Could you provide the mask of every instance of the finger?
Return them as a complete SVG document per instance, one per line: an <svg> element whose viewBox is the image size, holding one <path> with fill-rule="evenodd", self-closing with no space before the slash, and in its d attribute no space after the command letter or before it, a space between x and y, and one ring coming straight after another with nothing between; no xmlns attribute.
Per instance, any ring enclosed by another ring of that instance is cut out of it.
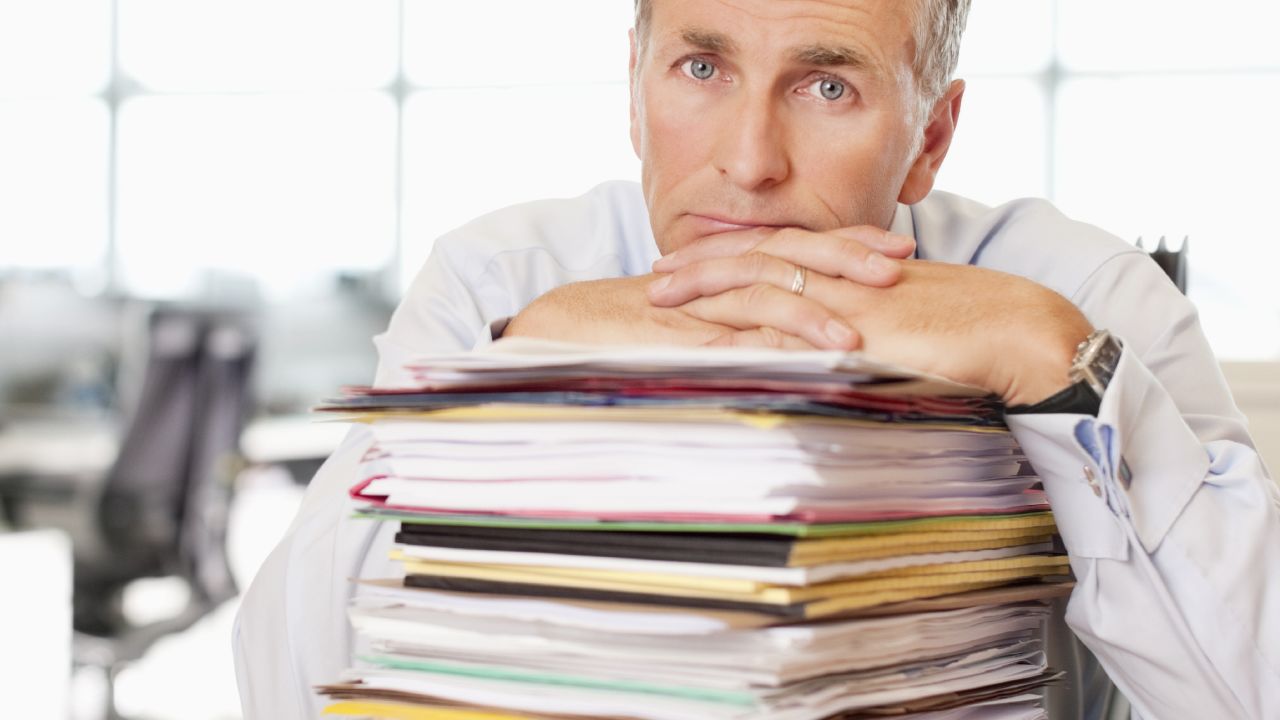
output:
<svg viewBox="0 0 1280 720"><path fill-rule="evenodd" d="M647 295L651 303L660 307L671 307L681 305L696 298L716 295L732 289L749 287L753 285L766 284L789 291L796 281L797 265L767 254L752 252L745 255L731 257L706 259L677 270L654 281L647 287Z"/></svg>
<svg viewBox="0 0 1280 720"><path fill-rule="evenodd" d="M914 256L917 246L914 237L894 233L878 227L869 225L859 225L834 230L830 233L859 242L868 247L890 257L903 259Z"/></svg>
<svg viewBox="0 0 1280 720"><path fill-rule="evenodd" d="M817 349L811 344L802 339L770 327L762 327L749 330L737 331L721 335L704 344L708 347L735 347L768 348L787 350L813 350Z"/></svg>
<svg viewBox="0 0 1280 720"><path fill-rule="evenodd" d="M738 256L748 253L758 244L777 230L770 228L757 228L749 230L719 233L704 238L679 250L666 254L653 263L653 270L657 272L670 272L693 263L707 259Z"/></svg>
<svg viewBox="0 0 1280 720"><path fill-rule="evenodd" d="M799 228L783 228L770 233L746 232L721 234L727 237L714 236L666 256L654 264L654 270L662 272L676 272L697 262L752 253L763 253L784 259L795 265L802 265L833 277L842 277L868 286L881 287L891 286L899 280L901 273L899 261L880 252L873 245L864 244L864 240L900 253L905 247L887 238L903 238L872 227L860 227L820 234ZM907 244L914 250L914 240L906 239Z"/></svg>
<svg viewBox="0 0 1280 720"><path fill-rule="evenodd" d="M887 257L904 259L913 256L917 244L913 237L890 232L876 226L862 225L836 229L826 232L815 232L799 228L755 228L751 230L721 233L704 238L693 244L659 258L653 265L654 270L660 272L671 272L694 262L715 257L726 257L744 254L756 249L763 242L779 234L808 233L819 236L834 236L858 243Z"/></svg>
<svg viewBox="0 0 1280 720"><path fill-rule="evenodd" d="M900 261L889 257L851 237L834 233L813 233L801 230L782 230L763 240L753 249L753 253L762 253L782 259L794 265L801 265L832 277L842 277L867 286L884 287L895 284L901 276Z"/></svg>
<svg viewBox="0 0 1280 720"><path fill-rule="evenodd" d="M816 347L827 349L853 350L860 344L860 337L853 328L823 305L815 301L767 284L760 284L744 288L737 288L712 296L698 298L680 307L688 314L698 319L743 330L770 327L800 338Z"/></svg>

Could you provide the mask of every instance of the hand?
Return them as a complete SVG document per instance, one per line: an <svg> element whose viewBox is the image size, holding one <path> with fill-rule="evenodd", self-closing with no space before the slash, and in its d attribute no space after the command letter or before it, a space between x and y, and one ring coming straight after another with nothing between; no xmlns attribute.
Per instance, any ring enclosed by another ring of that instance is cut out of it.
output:
<svg viewBox="0 0 1280 720"><path fill-rule="evenodd" d="M709 286L717 286L721 292L732 287L743 287L756 283L769 283L788 290L796 265L834 277L842 277L871 286L889 286L898 280L899 272L897 260L912 257L916 247L914 238L889 232L875 226L857 226L825 232L814 232L799 228L763 229L715 234L657 260L653 266L654 272L669 273L699 262L697 270L689 274ZM680 302L691 299L696 295L689 295Z"/></svg>
<svg viewBox="0 0 1280 720"><path fill-rule="evenodd" d="M707 260L721 279L733 278L741 289L726 288L707 302L650 304L644 288L666 276L609 279L564 285L538 298L511 321L504 334L597 344L651 343L689 345L719 343L748 344L789 349L857 349L858 335L847 323L822 304L789 292L797 264L875 285L892 284L898 277L897 261L888 257L908 257L914 250L914 240L869 226L835 231L828 236L795 228L756 230L715 235L678 252L683 263ZM675 252L654 264L674 263ZM747 253L745 262L739 262L741 253ZM761 279L771 276L772 285Z"/></svg>
<svg viewBox="0 0 1280 720"><path fill-rule="evenodd" d="M865 225L820 233L797 228L763 229L714 235L656 261L654 271L679 273L661 276L649 286L648 296L656 307L679 307L695 318L733 328L739 332L715 339L716 344L793 347L797 337L813 348L849 350L856 349L860 341L855 330L831 308L807 296L791 291L798 266L807 268L810 281L818 275L847 278L869 286L889 286L901 276L898 258L909 257L915 250L915 239Z"/></svg>
<svg viewBox="0 0 1280 720"><path fill-rule="evenodd" d="M1056 293L1025 278L975 267L910 260L900 262L898 283L885 287L874 287L842 277L810 272L804 295L843 318L861 334L862 348L873 357L980 387L999 395L1009 405L1035 403L1068 386L1067 372L1077 346L1093 329L1076 307ZM682 303L681 307L713 306L719 296L741 290L731 277L707 266L713 258L663 263L674 271L663 289L651 289L650 298L656 305ZM714 339L713 344L757 344L749 331ZM717 313L705 310L690 313L714 322Z"/></svg>

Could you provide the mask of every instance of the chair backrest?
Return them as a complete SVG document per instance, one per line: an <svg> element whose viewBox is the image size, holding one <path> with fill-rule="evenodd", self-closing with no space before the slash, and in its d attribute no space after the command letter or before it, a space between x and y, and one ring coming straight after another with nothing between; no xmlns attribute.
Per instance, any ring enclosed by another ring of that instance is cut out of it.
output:
<svg viewBox="0 0 1280 720"><path fill-rule="evenodd" d="M213 551L221 558L228 490L219 472L236 449L248 406L248 373L253 355L253 335L245 322L234 316L201 309L163 307L155 309L149 321L149 350L140 395L116 460L104 484L97 520L110 553L110 566L93 570L99 581L125 581L145 576L198 573L198 559Z"/></svg>
<svg viewBox="0 0 1280 720"><path fill-rule="evenodd" d="M1189 237L1184 239L1179 249L1175 251L1169 250L1166 242L1166 238L1162 236L1159 240L1156 247L1149 251L1151 257L1165 272L1184 295L1187 291L1187 259L1189 243ZM1143 249L1143 242L1140 236L1136 244L1138 248Z"/></svg>
<svg viewBox="0 0 1280 720"><path fill-rule="evenodd" d="M198 404L198 372L203 340L203 322L199 314L168 308L156 308L148 319L148 354L140 393L115 462L105 481L98 509L98 525L110 552L110 568L97 568L94 574L133 578L158 574L177 545L181 506L179 500L184 494Z"/></svg>
<svg viewBox="0 0 1280 720"><path fill-rule="evenodd" d="M236 588L226 558L226 534L231 488L240 455L240 435L251 409L250 377L256 353L256 334L242 316L222 315L211 319L207 328L199 372L199 404L192 447L180 540L181 560L193 582L193 592L204 593L206 601L215 604L236 595Z"/></svg>

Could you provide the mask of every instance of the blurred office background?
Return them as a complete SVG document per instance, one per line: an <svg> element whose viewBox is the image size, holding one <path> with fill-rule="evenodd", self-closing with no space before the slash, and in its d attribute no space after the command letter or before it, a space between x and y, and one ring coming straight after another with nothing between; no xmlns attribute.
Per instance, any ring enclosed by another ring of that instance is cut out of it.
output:
<svg viewBox="0 0 1280 720"><path fill-rule="evenodd" d="M310 423L307 406L342 385L370 382L376 360L371 343L439 234L489 209L533 198L577 195L603 179L639 177L627 136L626 39L632 0L0 0L0 488L10 495L0 525L89 524L83 535L0 533L0 566L6 590L0 605L0 683L31 717L100 718L110 683L93 667L117 661L115 704L126 716L191 720L238 717L229 636L236 596L288 524L312 470L343 434L343 427ZM1272 467L1280 465L1280 237L1272 212L1280 150L1272 129L1280 106L1280 2L1227 0L1210 5L1180 0L975 0L958 74L968 80L959 134L938 185L988 203L1037 195L1130 241L1167 239L1174 250L1190 237L1188 291ZM114 468L140 457L173 481L163 504L121 480ZM121 605L104 614L91 603L71 604L73 539L81 594L126 588ZM72 615L124 644L77 647L72 675ZM129 527L102 527L104 507L154 513ZM102 550L115 547L138 555L127 562ZM241 403L213 409L209 394ZM129 582L158 568L172 576ZM182 408L158 399L180 396L190 399ZM153 450L185 447L165 460ZM140 414L177 420L141 422Z"/></svg>

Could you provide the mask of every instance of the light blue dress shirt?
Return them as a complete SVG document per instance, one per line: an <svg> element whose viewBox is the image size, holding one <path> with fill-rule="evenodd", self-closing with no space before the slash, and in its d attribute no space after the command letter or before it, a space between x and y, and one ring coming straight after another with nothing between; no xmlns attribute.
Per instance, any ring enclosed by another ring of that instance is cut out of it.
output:
<svg viewBox="0 0 1280 720"><path fill-rule="evenodd" d="M1066 684L1050 693L1051 718L1101 718L1127 714L1092 655L1144 720L1179 718L1280 718L1280 494L1262 464L1199 325L1195 309L1143 252L1093 226L1069 220L1043 200L1021 200L994 208L936 191L914 206L899 206L891 229L916 238L921 259L980 266L1027 277L1073 300L1095 327L1107 328L1124 340L1125 351L1096 418L1066 414L1009 416L1008 423L1043 480L1078 583L1065 609L1065 621L1091 654L1059 622L1048 630L1050 663L1071 672ZM601 185L579 198L536 202L494 212L440 238L385 332L375 340L380 356L377 386L407 385L403 364L422 355L465 350L490 341L490 324L516 314L533 299L565 283L648 273L657 254L640 188L632 182ZM334 680L349 663L353 640L344 614L354 577L397 576L387 556L394 524L352 519L348 490L369 437L358 427L315 476L293 525L259 572L241 606L234 639L243 709L247 718L315 717L321 705L311 686Z"/></svg>

